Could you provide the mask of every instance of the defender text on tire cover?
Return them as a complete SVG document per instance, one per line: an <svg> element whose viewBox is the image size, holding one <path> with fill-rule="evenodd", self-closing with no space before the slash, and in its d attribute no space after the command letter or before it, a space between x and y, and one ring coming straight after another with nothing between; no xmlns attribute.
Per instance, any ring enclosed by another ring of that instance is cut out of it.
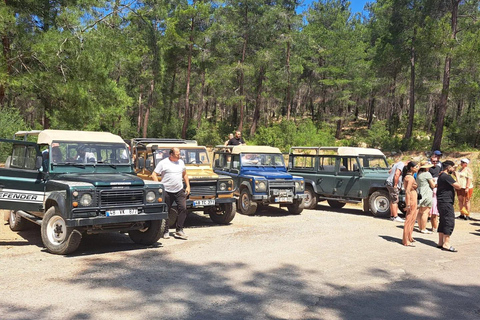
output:
<svg viewBox="0 0 480 320"><path fill-rule="evenodd" d="M41 234L43 243L49 252L57 254L67 254L76 250L83 235L107 232L129 232L131 237L135 242L149 245L159 239L161 221L167 217L166 207L163 197L163 187L161 183L145 182L134 174L130 154L126 144L119 136L110 133L52 130L19 132L10 140L0 138L1 150L9 150L0 161L4 166L0 168L0 209L11 210L9 219L12 230L20 230L25 219L41 226ZM29 136L36 138L37 142L30 142ZM137 230L140 235L132 236Z"/></svg>

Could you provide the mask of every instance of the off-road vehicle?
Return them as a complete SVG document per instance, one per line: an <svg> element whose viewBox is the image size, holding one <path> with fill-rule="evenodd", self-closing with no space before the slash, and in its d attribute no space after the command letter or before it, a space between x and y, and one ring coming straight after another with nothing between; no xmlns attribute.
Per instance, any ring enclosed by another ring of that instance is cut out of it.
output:
<svg viewBox="0 0 480 320"><path fill-rule="evenodd" d="M191 187L190 194L187 199L187 208L189 212L194 211L202 211L210 216L211 220L219 224L229 224L233 219L236 212L236 208L235 199L233 195L233 181L229 176L221 175L213 172L206 147L204 146L199 146L195 140L171 139L145 138L132 139L130 143L135 160L134 162L135 170L138 176L146 180L152 180L151 175L159 161L169 156L169 152L171 148L176 147L180 148L180 155L185 164ZM174 227L177 218L178 212L174 204L169 212L169 221L170 227Z"/></svg>
<svg viewBox="0 0 480 320"><path fill-rule="evenodd" d="M167 211L163 197L164 190L161 183L145 182L140 178L135 176L127 146L119 136L110 133L54 130L19 132L10 140L0 138L0 153L5 155L6 159L0 159L4 166L0 168L0 209L10 210L6 217L12 230L17 231L24 229L27 219L41 226L41 236L43 243L49 252L57 254L67 254L77 250L83 233L92 234L107 232L127 232L135 243L149 245L155 243L164 234Z"/></svg>
<svg viewBox="0 0 480 320"><path fill-rule="evenodd" d="M372 148L340 147L291 147L289 154L288 172L301 176L305 179L305 190L306 196L305 207L311 209L316 207L318 201L326 200L332 208L341 208L347 203L363 203L364 211L370 211L375 216L386 216L390 214L390 204L389 197L385 182L389 174L389 167L385 156L380 150ZM398 204L401 209L405 206L403 202Z"/></svg>
<svg viewBox="0 0 480 320"><path fill-rule="evenodd" d="M217 146L214 151L214 171L220 174L229 175L234 180L235 194L238 199L238 208L241 214L252 215L256 212L259 205L279 204L287 207L289 212L295 214L299 214L303 211L304 185L304 179L297 176L293 176L287 172L285 165L285 160L280 150L277 148L266 146Z"/></svg>

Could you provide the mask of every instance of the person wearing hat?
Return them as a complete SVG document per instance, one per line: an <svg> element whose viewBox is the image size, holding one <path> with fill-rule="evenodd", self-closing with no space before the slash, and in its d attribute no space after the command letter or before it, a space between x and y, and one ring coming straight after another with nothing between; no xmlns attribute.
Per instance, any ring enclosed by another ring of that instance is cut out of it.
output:
<svg viewBox="0 0 480 320"><path fill-rule="evenodd" d="M460 214L459 219L469 220L470 208L470 200L472 196L473 192L473 174L472 170L468 166L470 160L466 158L462 158L459 169L456 173L457 182L461 185L461 189L457 190L457 195L459 203Z"/></svg>
<svg viewBox="0 0 480 320"><path fill-rule="evenodd" d="M432 232L426 229L429 213L432 206L433 194L433 190L436 185L432 176L429 170L434 165L424 160L419 163L419 169L417 174L416 181L418 186L417 193L421 196L418 205L417 224L418 222L419 232L426 234L431 234Z"/></svg>
<svg viewBox="0 0 480 320"><path fill-rule="evenodd" d="M437 162L436 160L436 167L437 165L440 169L441 172L442 166L442 161L441 163L440 159L442 156L443 155L441 151L439 150L435 150L432 155L432 158L436 158Z"/></svg>
<svg viewBox="0 0 480 320"><path fill-rule="evenodd" d="M454 229L455 223L454 201L455 195L455 190L461 189L460 185L452 176L455 172L455 166L453 161L447 160L443 162L442 171L439 176L437 182L437 203L440 219L438 228L439 240L437 247L450 252L458 252L452 245L451 247L450 239Z"/></svg>

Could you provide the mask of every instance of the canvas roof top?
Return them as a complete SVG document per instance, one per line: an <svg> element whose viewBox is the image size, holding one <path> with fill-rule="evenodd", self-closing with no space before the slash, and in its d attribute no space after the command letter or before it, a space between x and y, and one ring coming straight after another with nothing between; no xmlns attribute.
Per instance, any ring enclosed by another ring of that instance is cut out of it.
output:
<svg viewBox="0 0 480 320"><path fill-rule="evenodd" d="M216 150L224 148L231 151L232 154L249 153L281 153L280 149L275 147L265 146L254 146L241 145L237 146L218 146Z"/></svg>
<svg viewBox="0 0 480 320"><path fill-rule="evenodd" d="M330 151L338 155L352 156L363 155L378 155L385 156L381 150L373 148L351 147L291 147L291 154L293 150L302 150L300 149L309 150L314 150L318 152L318 154L323 154L326 152Z"/></svg>
<svg viewBox="0 0 480 320"><path fill-rule="evenodd" d="M125 143L123 139L119 136L108 132L82 131L64 130L59 130L45 129L47 130L35 131L20 131L15 134L17 136L34 135L38 135L37 142L39 144L50 144L54 141L91 142L97 142L120 143Z"/></svg>

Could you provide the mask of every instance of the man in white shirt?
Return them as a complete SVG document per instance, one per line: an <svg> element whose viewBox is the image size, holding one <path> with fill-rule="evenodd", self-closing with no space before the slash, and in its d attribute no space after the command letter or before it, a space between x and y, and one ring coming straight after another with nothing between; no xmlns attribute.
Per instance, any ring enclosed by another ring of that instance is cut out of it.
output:
<svg viewBox="0 0 480 320"><path fill-rule="evenodd" d="M166 192L165 199L169 211L170 209L174 201L175 201L178 207L178 217L176 223L176 232L174 233L174 237L186 240L188 236L183 232L184 223L187 213L186 202L186 198L190 191L190 185L184 162L180 158L180 149L175 147L169 150L169 157L162 160L158 163L152 174L152 179L155 181L159 181L158 176L160 176ZM163 238L169 239L168 227L169 223L167 218L167 228ZM185 181L186 188L183 190L183 181Z"/></svg>

